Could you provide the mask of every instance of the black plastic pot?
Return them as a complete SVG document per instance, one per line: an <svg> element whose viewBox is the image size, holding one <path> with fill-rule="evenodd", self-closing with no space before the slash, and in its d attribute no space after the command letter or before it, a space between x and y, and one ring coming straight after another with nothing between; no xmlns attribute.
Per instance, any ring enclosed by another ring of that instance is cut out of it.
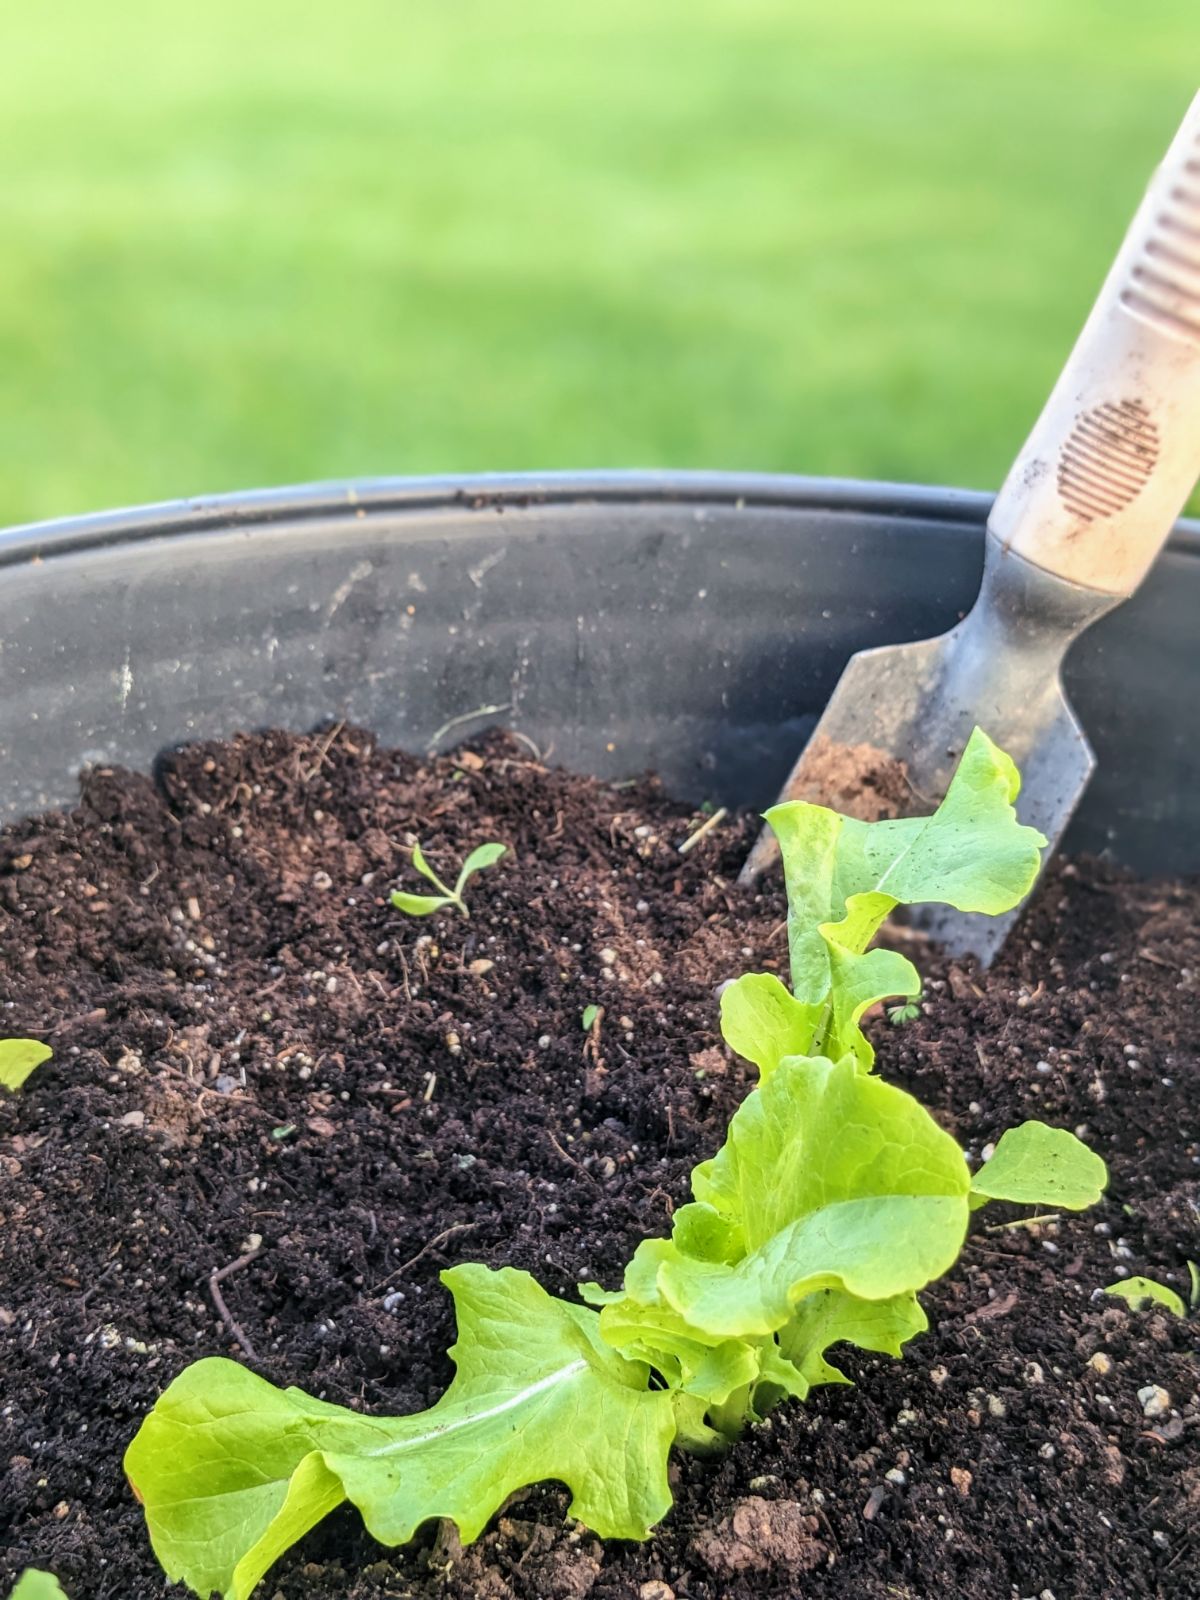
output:
<svg viewBox="0 0 1200 1600"><path fill-rule="evenodd" d="M387 740L418 749L502 721L522 730L559 763L608 776L655 768L680 796L768 803L850 653L865 645L926 636L947 627L971 604L979 578L988 496L955 491L767 476L599 474L450 480L376 480L194 501L9 530L0 536L0 744L3 815L14 816L72 801L78 768L92 762L148 766L164 747L269 724L301 729L342 717L374 728ZM1145 872L1200 869L1200 650L1200 526L1181 523L1141 593L1082 638L1067 664L1068 687L1101 761L1068 843L1111 853Z"/></svg>

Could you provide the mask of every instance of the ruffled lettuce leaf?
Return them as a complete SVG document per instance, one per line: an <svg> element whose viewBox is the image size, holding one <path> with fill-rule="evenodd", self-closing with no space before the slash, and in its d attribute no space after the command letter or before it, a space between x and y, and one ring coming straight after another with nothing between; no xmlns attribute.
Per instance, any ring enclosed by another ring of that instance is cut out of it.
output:
<svg viewBox="0 0 1200 1600"><path fill-rule="evenodd" d="M1036 830L1018 823L1013 805L1021 784L1015 764L978 728L971 735L940 807L930 816L865 823L803 801L778 804L765 814L781 845L788 902L788 934L794 1009L785 1009L773 991L745 988L745 977L722 995L722 1025L727 1041L741 1055L752 1042L757 1053L746 1056L767 1073L789 1054L823 1054L836 1061L849 1052L867 1070L874 1054L858 1023L873 1004L894 996L916 998L921 984L913 964L897 952L867 949L885 919L898 905L940 902L964 911L1000 914L1020 903L1035 881L1045 838ZM752 1011L771 1015L755 1040ZM788 1046L806 1037L800 1049Z"/></svg>
<svg viewBox="0 0 1200 1600"><path fill-rule="evenodd" d="M808 1056L814 1052L817 1031L826 1015L823 1004L806 1004L796 998L775 975L762 973L745 975L723 987L720 1003L720 1026L725 1041L735 1052L758 1067L761 1079L765 1080L783 1059L794 1056Z"/></svg>
<svg viewBox="0 0 1200 1600"><path fill-rule="evenodd" d="M476 1538L507 1496L525 1485L548 1479L563 1481L573 1494L569 1513L603 1536L642 1539L671 1505L665 1462L677 1428L672 1394L649 1389L646 1366L626 1359L600 1338L596 1312L555 1300L522 1271L468 1265L443 1273L457 1310L456 1376L441 1400L428 1411L403 1418L372 1418L312 1398L298 1389L279 1390L231 1360L206 1359L185 1370L162 1395L126 1453L125 1472L143 1504L155 1551L170 1580L185 1582L198 1594L245 1600L280 1554L344 1500L356 1505L372 1535L388 1546L407 1542L428 1518L452 1519L465 1542Z"/></svg>
<svg viewBox="0 0 1200 1600"><path fill-rule="evenodd" d="M836 1289L824 1289L807 1296L799 1304L779 1338L781 1351L796 1368L808 1389L823 1384L850 1382L843 1373L824 1358L833 1344L848 1343L865 1350L900 1357L905 1342L928 1328L928 1320L913 1291L880 1300L863 1300Z"/></svg>
<svg viewBox="0 0 1200 1600"><path fill-rule="evenodd" d="M738 1109L721 1152L693 1172L693 1202L676 1211L671 1238L643 1241L626 1272L623 1296L604 1295L600 1334L627 1355L635 1354L684 1390L721 1408L740 1396L752 1414L783 1393L804 1397L812 1385L841 1377L823 1358L828 1346L848 1339L870 1349L893 1352L926 1325L914 1292L949 1268L961 1248L968 1216L969 1173L960 1150L910 1095L860 1072L849 1056L842 1061L784 1059ZM711 1360L719 1352L721 1383L711 1382Z"/></svg>
<svg viewBox="0 0 1200 1600"><path fill-rule="evenodd" d="M949 1268L961 1249L968 1216L969 1173L959 1148L910 1095L860 1072L851 1057L836 1064L819 1059L786 1062L736 1112L723 1150L693 1173L692 1191L708 1232L705 1257L677 1245L658 1265L654 1286L663 1300L690 1323L723 1337L761 1336L783 1327L803 1295L832 1286L864 1299L884 1299L919 1289ZM686 1207L681 1232L685 1245L695 1236L699 1218Z"/></svg>

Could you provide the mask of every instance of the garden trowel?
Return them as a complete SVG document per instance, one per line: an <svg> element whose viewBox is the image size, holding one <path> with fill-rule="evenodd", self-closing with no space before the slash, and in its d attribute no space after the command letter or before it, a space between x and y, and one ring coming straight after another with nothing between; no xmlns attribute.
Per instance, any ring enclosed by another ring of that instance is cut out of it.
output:
<svg viewBox="0 0 1200 1600"><path fill-rule="evenodd" d="M815 801L865 819L930 813L940 801L965 742L976 723L1014 758L1024 778L1017 813L1056 846L1092 773L1095 757L1064 693L1060 670L1067 647L1087 626L1133 593L1149 569L1200 474L1200 100L1198 95L1154 178L1068 362L988 515L983 585L973 609L953 630L932 640L865 650L853 656L786 784L780 799ZM987 965L1016 917L970 917L942 908L922 907L912 919L954 953L973 952ZM773 835L764 830L745 864L740 881L752 884L779 856Z"/></svg>

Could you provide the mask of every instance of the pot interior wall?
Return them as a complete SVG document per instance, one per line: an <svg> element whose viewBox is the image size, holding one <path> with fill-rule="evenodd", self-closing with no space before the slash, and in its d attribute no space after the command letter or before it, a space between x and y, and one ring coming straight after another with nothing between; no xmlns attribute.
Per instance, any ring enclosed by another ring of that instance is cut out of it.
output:
<svg viewBox="0 0 1200 1600"><path fill-rule="evenodd" d="M979 578L987 497L953 492L762 477L617 475L586 478L374 482L207 501L15 530L0 536L0 813L8 817L72 802L81 765L118 762L144 768L167 746L270 724L299 729L340 718L368 725L390 742L423 749L454 718L442 744L496 721L519 728L557 763L611 777L654 768L680 796L762 806L770 800L850 653L866 645L924 637L951 625L972 602ZM1141 592L1082 638L1068 660L1068 689L1101 761L1068 845L1110 852L1142 871L1200 870L1200 750L1194 709L1200 694L1200 536L1182 525Z"/></svg>

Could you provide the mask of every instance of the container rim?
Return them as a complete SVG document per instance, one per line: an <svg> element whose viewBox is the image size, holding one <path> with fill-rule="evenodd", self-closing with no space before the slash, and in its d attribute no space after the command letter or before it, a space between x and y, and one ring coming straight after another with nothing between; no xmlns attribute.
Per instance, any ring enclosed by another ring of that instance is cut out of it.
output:
<svg viewBox="0 0 1200 1600"><path fill-rule="evenodd" d="M722 505L886 515L900 520L984 526L994 497L991 492L903 483L783 474L684 470L598 470L349 479L190 498L14 526L0 532L0 566L166 537L177 538L221 531L244 531L350 513L397 513L443 509L499 510L580 503ZM1182 519L1175 525L1168 546L1177 552L1200 557L1200 520Z"/></svg>

